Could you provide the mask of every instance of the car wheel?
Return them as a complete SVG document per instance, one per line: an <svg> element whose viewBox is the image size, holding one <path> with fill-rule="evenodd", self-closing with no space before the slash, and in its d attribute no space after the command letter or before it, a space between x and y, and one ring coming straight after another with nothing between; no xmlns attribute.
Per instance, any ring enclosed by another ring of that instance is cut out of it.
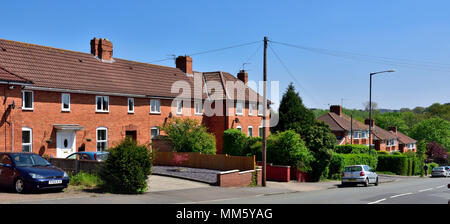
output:
<svg viewBox="0 0 450 224"><path fill-rule="evenodd" d="M378 186L379 183L378 178L378 176L376 179L375 186Z"/></svg>
<svg viewBox="0 0 450 224"><path fill-rule="evenodd" d="M367 177L364 183L364 186L367 187L369 186L369 180Z"/></svg>
<svg viewBox="0 0 450 224"><path fill-rule="evenodd" d="M14 191L17 193L25 193L26 189L25 182L20 178L19 178L15 180L14 185Z"/></svg>

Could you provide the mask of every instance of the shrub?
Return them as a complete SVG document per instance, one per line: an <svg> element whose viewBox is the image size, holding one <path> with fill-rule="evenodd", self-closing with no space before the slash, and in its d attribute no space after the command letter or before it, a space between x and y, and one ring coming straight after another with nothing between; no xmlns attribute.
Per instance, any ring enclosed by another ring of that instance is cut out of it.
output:
<svg viewBox="0 0 450 224"><path fill-rule="evenodd" d="M108 150L110 153L100 172L100 176L104 183L102 187L107 191L115 193L126 193L130 194L143 193L147 190L147 184L146 180L151 173L152 161L152 156L146 145L139 145L134 141L126 137L126 139L122 141L115 147Z"/></svg>
<svg viewBox="0 0 450 224"><path fill-rule="evenodd" d="M292 167L299 168L303 172L307 172L311 170L310 164L313 160L313 156L306 147L305 144L298 134L291 130L287 130L289 131L280 132L270 135L267 140L267 161L274 164L279 165L288 165Z"/></svg>
<svg viewBox="0 0 450 224"><path fill-rule="evenodd" d="M241 156L245 154L244 150L246 149L247 145L247 138L245 134L241 131L237 129L229 129L223 132L223 153L225 154L237 156Z"/></svg>
<svg viewBox="0 0 450 224"><path fill-rule="evenodd" d="M202 126L197 120L191 119L183 119L175 118L175 119L168 121L162 126L159 128L164 131L167 135L167 139L170 143L176 152L200 152L206 154L216 154L216 144L214 135L206 131L206 127Z"/></svg>
<svg viewBox="0 0 450 224"><path fill-rule="evenodd" d="M329 178L332 179L339 179L341 178L341 174L343 170L346 166L353 165L367 165L376 170L378 162L378 159L376 155L366 154L367 153L349 154L333 153L333 154L330 161L329 170Z"/></svg>
<svg viewBox="0 0 450 224"><path fill-rule="evenodd" d="M386 151L377 151L377 154L380 155L389 155L390 153Z"/></svg>
<svg viewBox="0 0 450 224"><path fill-rule="evenodd" d="M248 137L247 140L247 144L244 150L244 154L247 156L250 156L255 155L255 160L258 161L262 161L262 137Z"/></svg>
<svg viewBox="0 0 450 224"><path fill-rule="evenodd" d="M402 153L397 151L396 151L391 154L393 155L402 155Z"/></svg>

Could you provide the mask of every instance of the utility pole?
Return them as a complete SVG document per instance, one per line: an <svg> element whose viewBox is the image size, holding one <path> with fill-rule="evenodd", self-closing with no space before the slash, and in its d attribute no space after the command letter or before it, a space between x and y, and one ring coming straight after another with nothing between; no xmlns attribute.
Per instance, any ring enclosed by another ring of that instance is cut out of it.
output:
<svg viewBox="0 0 450 224"><path fill-rule="evenodd" d="M263 132L262 141L262 186L265 187L266 185L266 136L267 120L266 122L267 112L267 50L268 38L264 36L264 48L263 69L263 119L263 129L262 134Z"/></svg>

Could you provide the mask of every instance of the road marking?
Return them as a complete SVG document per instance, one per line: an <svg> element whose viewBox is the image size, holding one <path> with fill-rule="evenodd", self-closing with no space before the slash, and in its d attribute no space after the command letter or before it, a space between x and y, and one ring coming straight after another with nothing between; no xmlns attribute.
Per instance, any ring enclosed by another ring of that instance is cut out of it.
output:
<svg viewBox="0 0 450 224"><path fill-rule="evenodd" d="M389 198L394 198L398 197L412 194L412 192L408 192L410 193L406 193L392 196Z"/></svg>
<svg viewBox="0 0 450 224"><path fill-rule="evenodd" d="M437 187L435 188L437 189L445 187L445 185L442 185Z"/></svg>
<svg viewBox="0 0 450 224"><path fill-rule="evenodd" d="M375 204L386 200L386 198L384 198L377 201L367 203L369 204Z"/></svg>
<svg viewBox="0 0 450 224"><path fill-rule="evenodd" d="M434 188L430 188L426 189L420 190L418 191L421 192L432 190Z"/></svg>

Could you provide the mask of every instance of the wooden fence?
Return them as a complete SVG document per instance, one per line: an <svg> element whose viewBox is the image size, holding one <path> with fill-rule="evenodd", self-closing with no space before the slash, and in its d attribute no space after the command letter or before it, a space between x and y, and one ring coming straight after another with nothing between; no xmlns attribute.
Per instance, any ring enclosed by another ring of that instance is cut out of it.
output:
<svg viewBox="0 0 450 224"><path fill-rule="evenodd" d="M50 157L49 162L53 165L64 170L64 171L73 173L77 173L81 171L91 173L95 173L99 171L101 166L102 162L91 160L81 160L69 159L55 158L51 158Z"/></svg>
<svg viewBox="0 0 450 224"><path fill-rule="evenodd" d="M197 153L188 153L166 152L155 152L154 155L153 165L178 166L187 167L208 169L225 171L230 170L239 170L243 171L255 169L255 156L230 156L226 154L218 154L214 155Z"/></svg>

